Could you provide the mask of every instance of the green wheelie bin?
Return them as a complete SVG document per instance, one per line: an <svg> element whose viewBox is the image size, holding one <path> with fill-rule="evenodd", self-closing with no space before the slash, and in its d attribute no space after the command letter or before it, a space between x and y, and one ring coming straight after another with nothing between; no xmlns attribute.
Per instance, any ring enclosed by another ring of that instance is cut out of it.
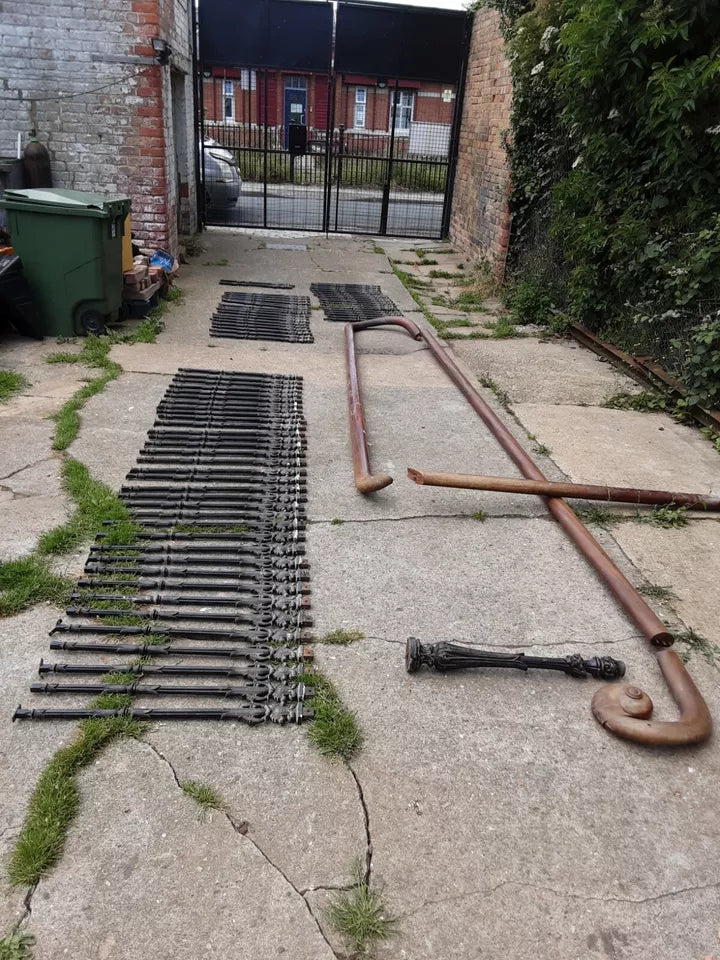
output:
<svg viewBox="0 0 720 960"><path fill-rule="evenodd" d="M122 196L105 196L64 189L36 188L5 191L0 204L6 210L15 253L20 256L24 273L37 301L41 318L41 334L68 337L90 333L101 334L107 322L117 320L122 302L122 238L124 222L131 205L130 199Z"/></svg>

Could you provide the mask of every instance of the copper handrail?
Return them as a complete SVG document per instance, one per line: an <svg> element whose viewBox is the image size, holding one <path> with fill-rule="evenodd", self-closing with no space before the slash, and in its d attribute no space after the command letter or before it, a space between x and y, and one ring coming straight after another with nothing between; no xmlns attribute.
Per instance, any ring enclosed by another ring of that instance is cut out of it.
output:
<svg viewBox="0 0 720 960"><path fill-rule="evenodd" d="M668 505L715 512L720 510L720 498L711 498L700 494L566 482L544 481L491 476L429 472L408 468L407 472L408 478L420 485L436 486L552 497L558 497L651 505Z"/></svg>
<svg viewBox="0 0 720 960"><path fill-rule="evenodd" d="M393 478L387 474L371 474L367 442L367 434L363 410L354 340L354 330L361 330L382 324L400 326L416 340L422 340L422 335L418 327L411 321L403 317L385 317L378 320L363 321L345 326L345 349L348 379L348 398L355 485L358 490L364 494L375 492L393 483Z"/></svg>
<svg viewBox="0 0 720 960"><path fill-rule="evenodd" d="M612 699L601 691L594 696L592 707L596 718L608 729L620 736L640 743L677 745L698 743L708 738L712 730L712 720L704 701L684 666L674 651L662 650L656 655L663 675L680 710L680 718L672 723L649 720L653 701L637 688L629 685L616 686ZM353 327L358 330L389 324L402 326L417 339L422 338L437 361L483 421L526 479L542 482L548 480L457 365L450 354L429 330L419 328L404 318L391 317L346 325L346 346L352 343L353 351L347 351L348 373L354 387L355 404L351 404L351 421L354 431L359 421L362 440L367 457L366 438L354 349ZM672 635L618 568L567 503L559 497L547 497L546 502L551 513L609 589L628 616L652 644L659 647L669 647L673 642ZM628 706L635 703L642 704L639 714ZM353 445L355 456L355 435Z"/></svg>

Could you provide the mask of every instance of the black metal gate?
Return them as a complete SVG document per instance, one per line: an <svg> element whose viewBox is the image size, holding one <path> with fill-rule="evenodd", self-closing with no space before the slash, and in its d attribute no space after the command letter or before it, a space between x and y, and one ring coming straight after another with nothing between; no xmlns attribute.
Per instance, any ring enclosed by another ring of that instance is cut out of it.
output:
<svg viewBox="0 0 720 960"><path fill-rule="evenodd" d="M201 92L201 198L205 222L212 224L432 238L447 234L467 47L467 15L380 4L338 3L336 7L293 0L247 0L241 7L257 6L258 17L244 17L244 33L233 33L230 0L204 0L200 7L200 54L198 86Z"/></svg>

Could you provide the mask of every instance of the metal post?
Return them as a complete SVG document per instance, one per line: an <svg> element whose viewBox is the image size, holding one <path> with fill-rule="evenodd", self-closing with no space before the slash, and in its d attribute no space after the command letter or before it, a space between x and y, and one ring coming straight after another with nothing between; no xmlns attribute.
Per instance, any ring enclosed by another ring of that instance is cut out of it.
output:
<svg viewBox="0 0 720 960"><path fill-rule="evenodd" d="M264 78L264 122L263 159L263 227L267 229L267 192L268 170L268 72L267 68L263 70Z"/></svg>
<svg viewBox="0 0 720 960"><path fill-rule="evenodd" d="M389 153L386 181L383 188L383 194L381 212L380 235L386 235L389 209L390 190L391 182L393 161L398 90L399 79L395 77L395 86L391 90L391 109L390 113L391 123Z"/></svg>
<svg viewBox="0 0 720 960"><path fill-rule="evenodd" d="M337 159L337 179L335 205L335 232L338 232L339 202L343 163L344 141L345 128L344 124L340 124L339 131L339 135Z"/></svg>

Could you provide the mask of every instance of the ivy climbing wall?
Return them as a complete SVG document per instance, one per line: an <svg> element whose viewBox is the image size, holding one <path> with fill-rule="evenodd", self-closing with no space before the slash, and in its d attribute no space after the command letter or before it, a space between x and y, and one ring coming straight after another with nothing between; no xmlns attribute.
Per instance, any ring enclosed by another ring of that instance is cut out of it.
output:
<svg viewBox="0 0 720 960"><path fill-rule="evenodd" d="M459 148L450 229L451 240L458 251L473 262L482 259L492 261L502 275L508 246L510 225L508 207L509 175L502 134L509 129L512 93L510 71L499 26L499 17L496 11L481 7L475 12L459 141Z"/></svg>

